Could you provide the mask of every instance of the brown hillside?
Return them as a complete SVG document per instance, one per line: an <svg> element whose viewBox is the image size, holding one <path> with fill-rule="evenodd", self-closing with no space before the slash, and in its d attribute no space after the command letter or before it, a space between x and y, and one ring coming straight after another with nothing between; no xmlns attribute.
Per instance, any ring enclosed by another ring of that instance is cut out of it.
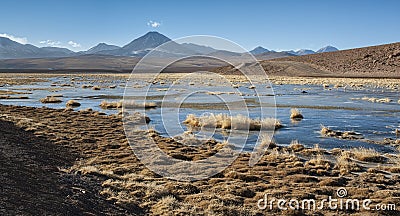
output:
<svg viewBox="0 0 400 216"><path fill-rule="evenodd" d="M268 75L287 76L320 77L354 77L377 78L400 78L400 43L393 43L384 45L361 48L340 51L299 56L294 56L267 60L259 61ZM215 72L223 74L242 74L237 69L232 66L226 66L214 69ZM251 63L245 66L253 66Z"/></svg>
<svg viewBox="0 0 400 216"><path fill-rule="evenodd" d="M352 77L400 77L400 42L390 44L353 49L334 52L314 54L302 56L288 57L272 60L270 62L279 61L288 61L304 63L308 64L313 67L320 70L325 71L329 74L331 73L337 76ZM263 65L268 63L263 60Z"/></svg>

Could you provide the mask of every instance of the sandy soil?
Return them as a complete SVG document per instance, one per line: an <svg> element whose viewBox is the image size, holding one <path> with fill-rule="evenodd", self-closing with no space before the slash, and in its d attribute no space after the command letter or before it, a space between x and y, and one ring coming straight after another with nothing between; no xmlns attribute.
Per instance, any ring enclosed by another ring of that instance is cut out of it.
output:
<svg viewBox="0 0 400 216"><path fill-rule="evenodd" d="M262 211L257 208L257 201L267 194L274 198L323 199L329 196L336 197L337 188L344 187L348 190L347 198L371 199L373 203L393 203L400 207L399 178L400 164L399 155L381 155L388 160L368 163L364 162L376 157L370 152L359 153L344 151L337 149L329 152L319 148L307 149L296 143L288 147L273 146L253 168L248 166L249 155L244 153L226 170L208 179L194 182L178 182L161 177L144 167L132 152L124 133L121 117L116 115L106 116L98 112L86 111L75 112L71 110L9 106L0 105L1 155L1 185L0 211L2 215L13 214L117 214L188 215L192 214L201 215L299 215L304 214L311 215L362 215L398 215L400 211L331 211L327 209L311 211L267 209ZM203 148L195 149L188 154L187 148L169 138L161 137L152 131L151 135L161 148L173 156L190 160L208 155L217 148Z"/></svg>

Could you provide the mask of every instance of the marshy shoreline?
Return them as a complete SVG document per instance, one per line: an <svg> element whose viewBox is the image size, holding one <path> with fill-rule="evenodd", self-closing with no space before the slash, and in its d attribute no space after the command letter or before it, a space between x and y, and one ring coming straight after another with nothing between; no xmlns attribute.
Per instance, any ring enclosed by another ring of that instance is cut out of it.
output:
<svg viewBox="0 0 400 216"><path fill-rule="evenodd" d="M137 215L284 215L361 215L398 215L400 203L400 159L398 138L378 141L359 138L359 134L339 128L321 128L321 135L341 141L355 139L362 139L372 145L389 146L396 151L389 153L383 153L367 148L344 149L340 148L325 149L320 146L294 140L286 145L271 143L259 162L253 167L249 167L250 153L244 152L225 170L207 179L191 182L170 180L151 171L139 161L132 150L124 131L122 116L118 109L121 96L105 93L123 88L129 74L98 73L86 74L50 74L32 73L26 74L0 73L0 84L5 90L0 91L1 101L23 100L20 95L30 98L38 91L42 91L51 99L61 99L60 108L41 107L49 104L41 104L35 107L30 106L0 105L1 181L0 214L54 214ZM277 86L300 85L289 91L306 92L309 86L314 86L317 91L338 92L372 89L377 92L385 90L394 94L399 91L399 79L361 78L330 78L270 76L268 80ZM316 209L315 211L299 210L259 209L256 203L266 195L279 199L311 199L322 200L330 197L337 198L336 191L344 187L348 192L347 199L371 199L373 204L396 204L397 210L385 211ZM206 158L218 152L223 144L213 140L196 147L183 145L171 138L162 136L156 131L142 131L143 135L150 136L164 152L174 158L187 161L194 161ZM79 92L83 90L93 93L98 98L97 109L87 109L86 99L93 96L84 95L77 100L75 95L63 97L59 92L62 88ZM346 109L358 111L358 108L320 105L315 107L297 104L277 104L278 109L293 108L331 110ZM187 74L162 74L154 81L161 86L179 79ZM239 88L248 89L248 80L243 76L223 75ZM287 112L287 119L300 118L299 110L293 109L291 118ZM224 128L241 128L228 121L226 125L220 124ZM67 107L65 102L83 105L77 108ZM397 99L387 102L393 107L398 105ZM261 86L265 86L268 79L263 76ZM373 105L373 101L359 100ZM215 92L215 94L227 94L227 92ZM305 122L310 117L305 114ZM98 90L91 88L99 85ZM33 89L32 84L38 84ZM138 85L138 91L143 84ZM46 82L46 86L39 85ZM110 101L99 102L105 99Z"/></svg>
<svg viewBox="0 0 400 216"><path fill-rule="evenodd" d="M267 194L274 198L323 199L329 196L335 197L337 189L343 187L347 189L349 199L371 199L373 203L391 203L400 206L399 193L400 182L399 178L400 166L399 154L380 154L370 150L348 151L339 149L325 150L319 147L306 148L297 141L288 146L270 145L270 149L253 168L248 165L249 153L242 153L232 165L222 172L208 179L192 182L182 182L167 179L150 171L135 157L124 134L122 118L118 115L103 115L96 111L73 111L69 109L58 109L0 105L0 121L2 133L2 168L1 177L3 186L0 213L5 214L31 213L58 214L107 214L120 215L124 214L137 215L149 214L156 215L170 214L229 215L288 215L311 214L340 215L357 214L380 215L397 215L400 211L369 211L361 209L357 211L335 211L324 209L314 211L269 209L259 210L256 203ZM149 132L161 149L173 156L189 160L207 155L215 148L201 148L190 151L185 147L170 138L162 137L153 132ZM15 191L16 186L21 189Z"/></svg>

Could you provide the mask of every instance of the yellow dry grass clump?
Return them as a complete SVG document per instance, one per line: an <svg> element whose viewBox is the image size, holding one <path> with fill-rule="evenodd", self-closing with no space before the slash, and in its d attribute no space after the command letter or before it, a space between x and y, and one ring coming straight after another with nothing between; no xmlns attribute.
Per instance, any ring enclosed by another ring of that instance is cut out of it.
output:
<svg viewBox="0 0 400 216"><path fill-rule="evenodd" d="M122 102L112 102L102 101L100 105L101 108L104 109L113 109L122 108Z"/></svg>
<svg viewBox="0 0 400 216"><path fill-rule="evenodd" d="M52 96L49 97L48 95L47 97L40 99L40 102L43 103L61 103L62 101L62 100Z"/></svg>
<svg viewBox="0 0 400 216"><path fill-rule="evenodd" d="M101 108L106 109L113 109L122 108L124 104L125 108L143 108L147 109L151 108L155 108L157 107L156 103L152 102L149 102L137 103L134 101L130 101L123 103L122 101L116 102L112 102L102 101L100 105Z"/></svg>
<svg viewBox="0 0 400 216"><path fill-rule="evenodd" d="M143 108L147 109L156 108L157 106L158 105L154 102L146 102L138 103L133 100L129 100L131 101L125 101L124 105L126 109L127 108Z"/></svg>
<svg viewBox="0 0 400 216"><path fill-rule="evenodd" d="M292 140L289 146L290 149L295 152L298 152L304 149L304 147L301 143L300 144L298 140Z"/></svg>
<svg viewBox="0 0 400 216"><path fill-rule="evenodd" d="M74 100L69 100L66 104L67 107L79 107L81 104L78 102Z"/></svg>
<svg viewBox="0 0 400 216"><path fill-rule="evenodd" d="M293 108L292 110L291 108L291 113L290 118L293 119L302 119L304 118L301 112L297 108Z"/></svg>
<svg viewBox="0 0 400 216"><path fill-rule="evenodd" d="M94 86L93 85L92 90L101 90L101 87L99 86Z"/></svg>
<svg viewBox="0 0 400 216"><path fill-rule="evenodd" d="M315 156L305 163L305 166L313 166L318 168L322 168L326 170L328 170L330 167L331 166L329 161L321 154L317 154L319 155Z"/></svg>
<svg viewBox="0 0 400 216"><path fill-rule="evenodd" d="M360 170L360 166L359 166L351 159L351 155L350 152L346 151L345 151L338 155L338 156L336 159L336 168L338 168L341 175L344 175L352 172L353 171L358 171Z"/></svg>
<svg viewBox="0 0 400 216"><path fill-rule="evenodd" d="M329 128L322 125L321 126L321 132L320 130L321 135L326 136L330 136L332 134L336 134L334 131Z"/></svg>
<svg viewBox="0 0 400 216"><path fill-rule="evenodd" d="M339 154L336 159L336 166L339 170L342 175L350 173L354 171L356 171L356 172L361 170L361 166L356 162L357 160L367 162L373 162L380 163L385 162L386 158L384 157L378 152L373 149L361 148L355 148L348 151L344 151Z"/></svg>
<svg viewBox="0 0 400 216"><path fill-rule="evenodd" d="M363 138L362 134L352 131L336 131L322 125L321 126L321 130L320 132L322 136L339 138L340 139L349 139L353 140L357 139L361 139Z"/></svg>
<svg viewBox="0 0 400 216"><path fill-rule="evenodd" d="M362 148L356 148L351 150L352 155L354 155L354 158L361 161L370 162L377 162L377 163L385 161L385 159L380 153L373 149L369 149L361 147Z"/></svg>
<svg viewBox="0 0 400 216"><path fill-rule="evenodd" d="M391 155L390 160L389 160L392 164L392 166L387 167L386 170L390 171L392 173L400 173L400 153L398 153L394 155ZM398 151L400 151L400 147L397 147Z"/></svg>
<svg viewBox="0 0 400 216"><path fill-rule="evenodd" d="M250 130L271 129L277 129L283 127L279 120L273 118L257 119L251 119L248 117L241 115L234 116L232 117L227 114L220 114L214 114L206 115L198 117L192 114L189 114L186 119L183 123L193 127L217 128L227 129L242 130Z"/></svg>

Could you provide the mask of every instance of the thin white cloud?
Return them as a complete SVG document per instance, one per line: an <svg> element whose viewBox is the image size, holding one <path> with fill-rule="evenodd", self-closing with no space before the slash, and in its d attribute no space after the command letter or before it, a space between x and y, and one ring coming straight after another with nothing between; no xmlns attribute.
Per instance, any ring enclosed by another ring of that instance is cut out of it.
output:
<svg viewBox="0 0 400 216"><path fill-rule="evenodd" d="M59 41L47 40L43 40L45 41L41 41L38 43L45 45L45 46L56 47L60 47L62 43Z"/></svg>
<svg viewBox="0 0 400 216"><path fill-rule="evenodd" d="M82 47L80 46L82 45L73 41L69 41L68 44L74 48Z"/></svg>
<svg viewBox="0 0 400 216"><path fill-rule="evenodd" d="M27 44L28 42L27 38L25 37L18 37L4 33L0 33L0 37L2 37L9 38L9 39L22 44Z"/></svg>
<svg viewBox="0 0 400 216"><path fill-rule="evenodd" d="M151 20L146 24L149 26L154 27L152 28L156 28L162 25L160 24L162 23L155 21L151 21Z"/></svg>

